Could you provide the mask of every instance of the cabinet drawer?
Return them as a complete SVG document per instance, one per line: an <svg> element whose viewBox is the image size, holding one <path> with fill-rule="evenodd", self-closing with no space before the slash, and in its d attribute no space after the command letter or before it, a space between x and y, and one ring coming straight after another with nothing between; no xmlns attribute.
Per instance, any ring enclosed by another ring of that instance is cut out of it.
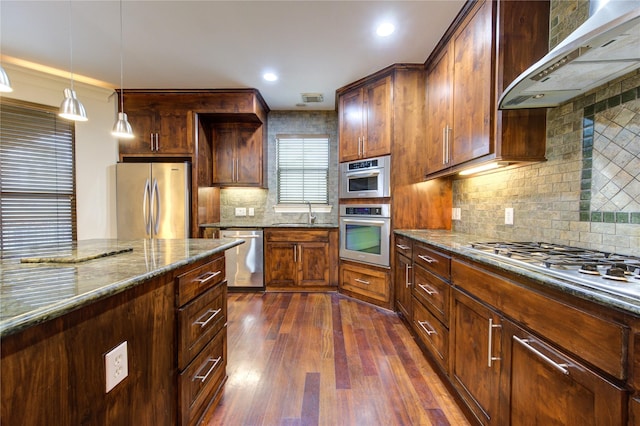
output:
<svg viewBox="0 0 640 426"><path fill-rule="evenodd" d="M176 289L177 295L177 306L182 306L200 294L217 284L223 281L225 277L225 261L224 254L220 254L218 258L206 264L196 268L178 277Z"/></svg>
<svg viewBox="0 0 640 426"><path fill-rule="evenodd" d="M341 272L341 284L342 288L380 301L389 302L389 292L388 277L387 273L383 272L350 265L343 265Z"/></svg>
<svg viewBox="0 0 640 426"><path fill-rule="evenodd" d="M221 387L226 377L227 352L226 343L226 328L217 334L179 377L179 382L178 386L181 421L181 426L192 425L196 423Z"/></svg>
<svg viewBox="0 0 640 426"><path fill-rule="evenodd" d="M268 242L329 242L329 230L295 230L287 229L286 231L280 230L268 230L265 233L265 240Z"/></svg>
<svg viewBox="0 0 640 426"><path fill-rule="evenodd" d="M412 324L420 339L429 349L436 361L446 370L448 362L449 332L445 326L427 309L424 306L415 296L413 299L413 317Z"/></svg>
<svg viewBox="0 0 640 426"><path fill-rule="evenodd" d="M395 238L395 249L396 253L399 253L411 259L413 251L413 243L411 239L402 236L396 235Z"/></svg>
<svg viewBox="0 0 640 426"><path fill-rule="evenodd" d="M414 296L436 315L443 323L448 324L448 319L449 315L448 311L450 292L450 285L441 279L430 273L419 265L415 265L414 270Z"/></svg>
<svg viewBox="0 0 640 426"><path fill-rule="evenodd" d="M445 255L421 245L415 243L413 250L413 259L414 263L423 267L429 271L443 277L446 281L450 281L451 273L451 259L449 256Z"/></svg>
<svg viewBox="0 0 640 426"><path fill-rule="evenodd" d="M223 282L209 290L186 305L182 308L178 310L178 366L181 371L189 363L215 334L223 328L226 322L226 301L227 285Z"/></svg>

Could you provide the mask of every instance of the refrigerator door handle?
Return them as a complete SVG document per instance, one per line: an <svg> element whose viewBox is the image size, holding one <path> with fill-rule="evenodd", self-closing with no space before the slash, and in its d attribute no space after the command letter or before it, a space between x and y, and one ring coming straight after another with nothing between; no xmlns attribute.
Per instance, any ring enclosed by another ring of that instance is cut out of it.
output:
<svg viewBox="0 0 640 426"><path fill-rule="evenodd" d="M151 203L153 207L153 221L154 235L157 235L159 231L159 226L161 218L161 202L159 192L158 182L157 179L154 179L152 194Z"/></svg>
<svg viewBox="0 0 640 426"><path fill-rule="evenodd" d="M149 236L151 232L151 221L150 212L149 199L151 188L149 179L147 179L145 183L143 198L143 206L142 210L146 233Z"/></svg>

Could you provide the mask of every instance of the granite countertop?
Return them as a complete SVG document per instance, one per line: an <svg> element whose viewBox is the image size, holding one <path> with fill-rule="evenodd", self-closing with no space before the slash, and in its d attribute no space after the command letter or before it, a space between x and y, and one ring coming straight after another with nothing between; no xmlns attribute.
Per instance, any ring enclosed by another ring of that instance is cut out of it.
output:
<svg viewBox="0 0 640 426"><path fill-rule="evenodd" d="M279 228L287 228L291 227L298 228L338 228L338 223L316 223L312 224L306 223L284 222L267 222L269 223L257 222L252 223L244 222L234 222L230 221L228 222L223 222L200 224L200 228L270 228L274 227Z"/></svg>
<svg viewBox="0 0 640 426"><path fill-rule="evenodd" d="M612 294L608 292L576 284L533 270L502 261L498 258L484 254L471 248L471 243L487 241L487 238L472 234L466 234L443 230L394 230L396 234L405 236L479 263L493 266L537 282L543 285L583 299L592 301L602 305L640 316L640 300L629 296Z"/></svg>
<svg viewBox="0 0 640 426"><path fill-rule="evenodd" d="M4 257L0 262L0 336L8 335L28 327L62 315L90 303L133 287L149 279L241 244L241 240L229 239L130 240L101 239L97 240L85 240L63 246L48 247L42 246L28 250L1 253Z"/></svg>

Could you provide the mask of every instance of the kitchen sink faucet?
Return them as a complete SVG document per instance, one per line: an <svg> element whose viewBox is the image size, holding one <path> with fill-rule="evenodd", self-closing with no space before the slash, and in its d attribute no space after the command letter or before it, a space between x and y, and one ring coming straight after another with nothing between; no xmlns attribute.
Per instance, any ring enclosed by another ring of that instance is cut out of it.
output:
<svg viewBox="0 0 640 426"><path fill-rule="evenodd" d="M307 203L309 208L308 215L308 223L310 224L314 224L316 219L316 216L312 214L312 209L311 204L309 201L305 202Z"/></svg>

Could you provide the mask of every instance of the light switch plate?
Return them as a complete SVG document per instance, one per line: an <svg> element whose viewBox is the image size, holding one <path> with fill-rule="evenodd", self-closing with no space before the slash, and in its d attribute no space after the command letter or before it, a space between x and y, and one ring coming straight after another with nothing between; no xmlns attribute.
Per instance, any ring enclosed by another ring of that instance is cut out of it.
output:
<svg viewBox="0 0 640 426"><path fill-rule="evenodd" d="M105 393L111 391L114 387L128 376L128 364L127 341L123 341L122 343L104 355L105 362L106 386Z"/></svg>
<svg viewBox="0 0 640 426"><path fill-rule="evenodd" d="M505 208L505 224L508 225L513 225L514 223L514 209L512 208Z"/></svg>
<svg viewBox="0 0 640 426"><path fill-rule="evenodd" d="M246 208L237 208L239 207L235 208L235 216L245 216L247 215L246 210Z"/></svg>
<svg viewBox="0 0 640 426"><path fill-rule="evenodd" d="M452 208L452 220L461 220L461 208Z"/></svg>
<svg viewBox="0 0 640 426"><path fill-rule="evenodd" d="M248 214L249 216L253 216L255 215L255 211L253 207L250 207L248 210Z"/></svg>

